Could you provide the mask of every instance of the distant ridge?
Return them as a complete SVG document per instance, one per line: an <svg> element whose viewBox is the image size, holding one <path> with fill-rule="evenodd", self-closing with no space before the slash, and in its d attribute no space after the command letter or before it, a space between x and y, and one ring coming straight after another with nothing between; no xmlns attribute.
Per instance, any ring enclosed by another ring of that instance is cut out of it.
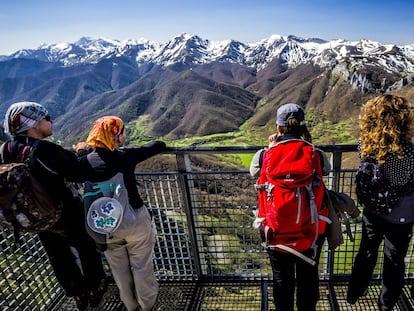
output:
<svg viewBox="0 0 414 311"><path fill-rule="evenodd" d="M277 57L283 60L290 66L311 62L323 66L329 66L348 57L367 61L381 61L381 65L389 70L401 72L414 72L414 44L401 46L385 44L365 39L357 41L349 41L341 39L328 41L317 38L303 38L292 35L285 36L279 35L274 35L254 43L245 43L233 40L213 41L185 33L175 37L166 43L160 43L143 39L133 39L122 41L84 37L73 43L45 44L36 49L27 49L19 50L7 56L0 56L0 61L6 61L15 58L26 58L49 62L59 62L67 66L82 63L96 63L103 59L124 56L134 60L139 64L145 64L150 63L167 66L177 63L196 64L203 64L216 61L231 62L253 67L259 70L262 69Z"/></svg>
<svg viewBox="0 0 414 311"><path fill-rule="evenodd" d="M414 45L397 46L383 44L365 39L353 42L342 40L328 41L316 38L302 38L295 36L274 35L255 43L245 43L233 40L212 41L185 33L177 36L165 43L153 42L145 39L121 41L83 37L74 43L46 44L36 49L24 49L6 56L0 56L0 112L1 116L12 102L24 100L35 100L45 105L55 117L55 138L69 144L85 136L91 120L104 114L117 114L124 118L134 130L133 135L146 138L161 136L171 139L237 131L243 123L253 127L270 126L276 106L291 100L317 112L323 112L332 123L355 115L363 101L374 94L404 90L412 87L414 72Z"/></svg>

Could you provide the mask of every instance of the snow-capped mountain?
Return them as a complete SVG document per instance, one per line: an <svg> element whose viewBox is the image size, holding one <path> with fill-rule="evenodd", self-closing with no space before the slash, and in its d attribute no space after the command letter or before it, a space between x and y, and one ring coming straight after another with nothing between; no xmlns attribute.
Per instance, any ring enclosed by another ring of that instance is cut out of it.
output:
<svg viewBox="0 0 414 311"><path fill-rule="evenodd" d="M64 43L43 45L36 49L30 49L20 50L8 56L0 56L0 62L16 58L27 58L53 62L60 62L66 66L82 63L94 63L106 58L117 56L124 56L133 57L138 64L152 63L166 66L177 63L194 64L203 64L216 61L231 62L256 68L258 70L262 69L274 59L279 58L290 66L312 62L323 67L335 65L342 62L350 62L354 65L374 64L392 72L400 72L414 73L414 44L405 46L387 45L364 39L354 42L343 40L334 40L330 41L314 38L307 39L294 36L273 35L256 43L244 43L232 40L214 41L203 39L196 35L182 34L165 43L158 43L144 39L121 41L116 40L83 38L74 43Z"/></svg>
<svg viewBox="0 0 414 311"><path fill-rule="evenodd" d="M235 131L248 121L250 126L274 126L274 108L285 102L295 102L302 105L322 118L326 118L333 122L355 118L362 103L371 96L396 90L412 97L414 86L414 45L397 46L383 44L365 39L353 42L345 40L326 40L293 36L274 35L254 43L245 43L233 40L212 41L184 33L164 43L140 39L122 41L103 39L81 38L76 42L43 45L36 49L19 50L10 55L0 56L0 116L4 114L11 103L24 100L36 101L45 105L55 120L55 138L72 144L84 134L92 120L104 114L118 115L135 127L142 128L149 137L162 137L177 138Z"/></svg>

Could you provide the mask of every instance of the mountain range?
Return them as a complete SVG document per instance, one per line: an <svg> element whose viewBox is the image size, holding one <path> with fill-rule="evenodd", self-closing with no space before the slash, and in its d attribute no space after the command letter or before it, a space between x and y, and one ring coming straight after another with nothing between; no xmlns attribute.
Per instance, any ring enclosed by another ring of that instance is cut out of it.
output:
<svg viewBox="0 0 414 311"><path fill-rule="evenodd" d="M414 44L405 46L387 45L364 39L359 41L335 40L328 41L316 38L275 35L255 43L245 43L233 40L217 41L205 40L196 35L182 34L165 43L158 43L143 39L122 41L103 39L82 38L74 43L49 44L33 49L24 49L11 54L0 56L0 115L4 116L8 106L14 102L27 100L40 102L48 108L54 120L54 138L68 145L85 138L93 120L100 116L111 114L120 116L127 123L133 137L175 139L236 131L244 124L253 128L273 125L277 106L289 102L295 102L316 114L323 115L331 122L338 122L357 115L360 106L368 97L388 92L396 92L413 99L414 55Z"/></svg>

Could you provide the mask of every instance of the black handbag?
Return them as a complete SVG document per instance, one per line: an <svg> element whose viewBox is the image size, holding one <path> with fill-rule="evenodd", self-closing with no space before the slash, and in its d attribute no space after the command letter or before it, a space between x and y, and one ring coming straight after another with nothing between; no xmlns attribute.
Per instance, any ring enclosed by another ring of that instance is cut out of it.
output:
<svg viewBox="0 0 414 311"><path fill-rule="evenodd" d="M414 193L409 195L401 197L397 205L393 208L389 214L380 216L391 223L398 224L407 224L414 223Z"/></svg>

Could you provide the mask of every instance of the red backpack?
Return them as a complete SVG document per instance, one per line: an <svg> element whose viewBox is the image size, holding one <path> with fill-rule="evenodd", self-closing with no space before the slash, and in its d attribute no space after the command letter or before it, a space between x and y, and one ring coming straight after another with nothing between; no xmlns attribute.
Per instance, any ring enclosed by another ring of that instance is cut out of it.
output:
<svg viewBox="0 0 414 311"><path fill-rule="evenodd" d="M275 146L264 151L260 175L256 188L258 192L258 203L259 211L258 216L265 234L266 243L268 247L277 248L282 251L289 252L296 254L314 247L319 236L324 233L328 220L328 209L323 203L324 192L325 188L322 175L322 171L319 152L312 144L300 139L290 139L278 142Z"/></svg>

